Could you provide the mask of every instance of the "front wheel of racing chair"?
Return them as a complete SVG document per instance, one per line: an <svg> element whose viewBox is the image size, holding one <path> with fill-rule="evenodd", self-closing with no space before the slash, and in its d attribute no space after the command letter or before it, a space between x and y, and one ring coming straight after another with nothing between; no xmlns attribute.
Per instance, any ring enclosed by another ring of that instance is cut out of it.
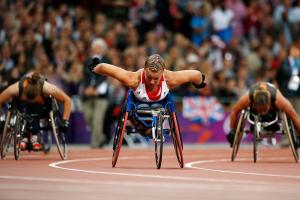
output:
<svg viewBox="0 0 300 200"><path fill-rule="evenodd" d="M112 168L113 166L114 168L117 162L120 151L122 144L124 136L125 128L126 130L126 125L128 117L128 113L126 110L126 103L127 105L126 101L123 105L121 112L121 114L118 120L117 126L114 137L113 148L112 164Z"/></svg>
<svg viewBox="0 0 300 200"><path fill-rule="evenodd" d="M181 134L180 129L177 118L175 111L171 112L170 110L170 116L169 121L171 133L171 135L174 147L177 159L179 165L182 169L184 167L183 152L182 153L183 149Z"/></svg>
<svg viewBox="0 0 300 200"><path fill-rule="evenodd" d="M232 149L231 161L233 162L235 159L237 155L240 145L241 141L243 137L244 129L247 118L248 112L246 109L243 109L241 112L238 122L237 128L235 133L234 140L233 144Z"/></svg>
<svg viewBox="0 0 300 200"><path fill-rule="evenodd" d="M52 99L52 109L49 114L51 127L52 128L52 132L55 140L58 151L61 158L63 160L67 159L67 148L66 141L64 133L59 130L58 125L62 120L62 118L57 101L53 98Z"/></svg>
<svg viewBox="0 0 300 200"><path fill-rule="evenodd" d="M261 130L260 123L258 117L255 117L254 124L253 140L253 159L254 163L256 163L258 155L258 144L260 136L260 128Z"/></svg>
<svg viewBox="0 0 300 200"><path fill-rule="evenodd" d="M154 126L156 130L155 131L155 136L154 140L155 148L155 157L157 169L160 169L161 167L162 160L163 148L164 139L163 132L163 119L161 111L154 119Z"/></svg>
<svg viewBox="0 0 300 200"><path fill-rule="evenodd" d="M284 134L287 134L290 144L293 155L296 163L300 162L299 161L299 152L298 154L299 143L298 138L295 131L294 126L291 120L292 119L287 118L286 114L283 112L281 112L281 114L283 122L283 126Z"/></svg>
<svg viewBox="0 0 300 200"><path fill-rule="evenodd" d="M14 132L11 119L12 115L12 110L8 110L6 118L2 135L2 138L0 147L1 153L1 159L5 159L6 156L8 152L10 144L14 134Z"/></svg>

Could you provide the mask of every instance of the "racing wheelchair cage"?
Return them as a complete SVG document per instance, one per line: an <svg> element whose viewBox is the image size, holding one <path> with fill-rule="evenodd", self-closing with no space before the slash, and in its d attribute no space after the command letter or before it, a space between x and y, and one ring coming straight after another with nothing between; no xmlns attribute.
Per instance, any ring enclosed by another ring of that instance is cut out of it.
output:
<svg viewBox="0 0 300 200"><path fill-rule="evenodd" d="M178 163L182 169L184 165L183 156L183 148L182 141L179 124L178 125L177 116L175 110L175 106L170 93L162 100L157 102L142 102L135 98L132 90L128 90L126 99L121 108L121 113L117 125L114 137L113 145L112 168L116 165L120 151L122 145L125 132L127 133L127 122L129 119L132 124L134 129L138 133L145 137L151 138L154 144L155 152L155 157L156 165L157 169L160 169L162 161L163 145L165 141L165 137L171 135ZM167 121L168 126L165 125Z"/></svg>
<svg viewBox="0 0 300 200"><path fill-rule="evenodd" d="M38 141L42 146L42 151L46 154L50 152L52 144L52 135L54 139L60 156L62 160L67 159L67 148L65 136L65 133L59 131L58 125L61 123L62 117L56 99L50 96L46 98L46 102L45 105L35 105L35 110L39 110L39 113L35 113L29 112L27 106L21 103L15 99L9 103L7 108L6 117L4 125L0 147L1 159L5 159L11 145L13 145L14 156L15 160L18 160L20 156L20 145L22 138L27 137L28 139L28 145L26 150L30 151L33 150L30 141L31 133L35 128L38 132Z"/></svg>
<svg viewBox="0 0 300 200"><path fill-rule="evenodd" d="M266 121L262 120L262 116L254 114L250 109L251 108L247 108L242 110L239 116L238 122L236 130L233 144L232 148L231 161L233 162L237 155L241 142L245 135L252 134L253 150L253 161L257 163L258 155L258 145L264 141L264 138L275 139L276 134L284 135L286 134L289 140L290 145L295 161L299 163L299 151L298 153L299 142L292 121L287 117L286 113L280 110L276 110L275 115L270 120ZM271 140L270 139L270 145L275 147L276 143ZM276 131L269 128L273 126L278 127ZM250 126L250 129L247 129L246 126L247 122Z"/></svg>

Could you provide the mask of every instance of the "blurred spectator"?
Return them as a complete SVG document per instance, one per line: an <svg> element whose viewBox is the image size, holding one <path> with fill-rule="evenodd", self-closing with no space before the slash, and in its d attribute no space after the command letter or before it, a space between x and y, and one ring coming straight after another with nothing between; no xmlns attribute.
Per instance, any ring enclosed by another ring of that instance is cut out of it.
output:
<svg viewBox="0 0 300 200"><path fill-rule="evenodd" d="M209 1L205 0L150 0L90 1L64 1L20 1L0 1L0 82L2 89L30 70L34 69L46 75L48 80L75 98L73 99L74 110L80 109L80 103L83 99L84 109L89 102L107 101L107 94L96 94L96 87L104 81L104 77L96 77L88 72L85 67L93 54L89 52L92 41L96 38L103 38L108 48L106 54L102 55L104 60L110 60L114 65L121 66L129 70L135 70L144 65L145 58L154 53L160 54L166 61L166 69L177 70L192 68L200 68L207 75L208 85L200 94L188 85L178 88L175 92L176 97L182 97L188 95L211 95L220 94L226 79L235 78L230 84L235 86L237 95L242 95L247 88L257 80L268 80L273 81L275 75L280 88L284 92L290 94L290 99L299 98L299 91L293 91L289 85L293 70L289 61L297 58L289 53L290 46L299 46L300 36L300 1L286 0L267 1L257 0L246 1L242 0ZM114 99L114 93L119 91L118 84L110 82L108 89L110 99ZM101 146L104 140L104 135L102 138L92 144L93 147ZM102 134L102 128L96 124L93 133ZM93 119L99 123L101 116L98 115ZM97 110L98 108L91 106L88 110ZM176 98L177 105L180 105L180 98ZM130 15L126 18L127 8ZM105 105L99 109L105 111ZM92 120L88 120L92 129ZM83 95L78 97L78 93Z"/></svg>
<svg viewBox="0 0 300 200"><path fill-rule="evenodd" d="M232 22L234 17L234 14L232 10L226 7L225 1L217 1L215 6L211 14L211 17L213 32L222 39L225 43L229 43L231 41L233 34L232 26Z"/></svg>
<svg viewBox="0 0 300 200"><path fill-rule="evenodd" d="M209 20L207 16L207 9L204 3L197 9L196 13L197 14L193 16L191 20L192 34L192 41L195 45L199 47L203 42L205 40L209 37L210 31L210 25Z"/></svg>
<svg viewBox="0 0 300 200"><path fill-rule="evenodd" d="M106 81L106 77L98 75L92 74L88 68L92 61L92 57L97 57L103 62L110 63L106 56L107 46L105 42L102 38L97 38L92 41L90 52L90 57L85 61L84 65L83 94L82 99L83 97L83 111L87 122L90 128L91 134L91 147L94 148L102 147L105 143L105 134L103 133L104 127L104 119L106 110L108 106L108 84Z"/></svg>
<svg viewBox="0 0 300 200"><path fill-rule="evenodd" d="M300 113L300 77L300 50L296 45L292 45L290 48L288 58L283 61L281 66L279 67L277 75L277 81L280 89L283 94L284 95L291 101L295 108L298 113Z"/></svg>

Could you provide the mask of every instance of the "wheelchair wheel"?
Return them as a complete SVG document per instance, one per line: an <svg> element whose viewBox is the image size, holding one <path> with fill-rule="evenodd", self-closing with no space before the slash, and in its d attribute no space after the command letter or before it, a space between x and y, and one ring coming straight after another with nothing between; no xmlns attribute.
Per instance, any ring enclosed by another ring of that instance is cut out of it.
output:
<svg viewBox="0 0 300 200"><path fill-rule="evenodd" d="M11 144L11 140L13 137L13 131L9 126L9 125L11 118L11 111L8 111L7 116L6 118L4 127L2 137L1 144L0 149L1 147L1 159L4 159L6 156L8 152L10 144Z"/></svg>
<svg viewBox="0 0 300 200"><path fill-rule="evenodd" d="M232 149L231 161L233 162L235 159L237 155L239 148L243 135L243 130L246 122L247 112L244 110L242 110L238 123L234 138L234 140L233 144Z"/></svg>
<svg viewBox="0 0 300 200"><path fill-rule="evenodd" d="M112 167L115 167L116 164L118 159L119 154L122 144L124 136L125 128L126 128L126 124L128 117L128 112L126 112L124 107L123 106L122 111L120 117L118 121L114 137L113 148L112 165ZM123 104L126 105L126 104L127 103Z"/></svg>
<svg viewBox="0 0 300 200"><path fill-rule="evenodd" d="M155 145L155 157L157 169L160 169L162 161L163 145L164 140L163 135L163 122L162 117L160 114L157 119L157 123L155 137L156 137L154 141Z"/></svg>
<svg viewBox="0 0 300 200"><path fill-rule="evenodd" d="M292 152L296 163L300 162L299 161L299 156L298 149L299 145L298 136L297 138L296 134L292 121L289 119L287 117L285 113L282 113L283 119L284 131L287 135L289 139Z"/></svg>
<svg viewBox="0 0 300 200"><path fill-rule="evenodd" d="M53 133L53 134L56 144L59 154L62 160L68 159L67 158L67 149L65 137L64 133L60 132L57 126L57 123L58 125L60 119L58 117L60 116L56 115L55 117L53 111L50 111L50 121Z"/></svg>
<svg viewBox="0 0 300 200"><path fill-rule="evenodd" d="M13 133L14 137L14 156L15 160L19 160L20 152L20 147L22 132L22 121L20 117L19 112L16 116L16 120L14 129Z"/></svg>
<svg viewBox="0 0 300 200"><path fill-rule="evenodd" d="M170 125L171 135L175 151L178 163L179 163L180 168L182 168L184 167L183 152L183 148L181 134L180 129L176 115L176 114L177 113L174 112L170 113L169 123Z"/></svg>
<svg viewBox="0 0 300 200"><path fill-rule="evenodd" d="M258 136L260 135L259 131L260 131L258 127L258 120L259 119L255 118L254 128L253 137L253 159L254 163L256 163L258 155L258 142L260 137Z"/></svg>
<svg viewBox="0 0 300 200"><path fill-rule="evenodd" d="M46 154L48 154L50 152L52 144L52 139L51 132L49 131L41 131L40 134L40 142L42 145L42 151Z"/></svg>

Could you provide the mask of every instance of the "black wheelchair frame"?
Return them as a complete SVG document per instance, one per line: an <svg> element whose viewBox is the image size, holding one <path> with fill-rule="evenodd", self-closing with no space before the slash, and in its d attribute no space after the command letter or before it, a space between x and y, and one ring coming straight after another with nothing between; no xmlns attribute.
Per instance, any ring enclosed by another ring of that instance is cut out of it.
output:
<svg viewBox="0 0 300 200"><path fill-rule="evenodd" d="M20 144L23 137L28 137L28 145L26 150L31 151L32 149L31 145L30 140L31 135L29 125L30 121L37 120L44 120L46 125L44 127L40 127L38 135L39 141L42 145L42 151L45 153L49 153L52 145L52 141L51 132L55 140L56 145L60 156L63 161L67 158L67 147L64 133L60 132L58 128L58 124L61 123L62 118L57 101L54 98L50 97L51 108L48 114L45 118L41 118L39 114L29 114L24 110L19 110L13 101L9 106L7 111L6 118L3 130L1 143L0 147L1 159L5 158L9 150L11 143L13 143L15 160L18 160L20 156Z"/></svg>
<svg viewBox="0 0 300 200"><path fill-rule="evenodd" d="M258 144L261 139L261 133L265 128L270 126L276 123L279 123L281 129L277 132L281 132L283 134L287 134L290 144L294 159L296 163L299 162L299 155L298 151L299 143L292 121L287 117L285 112L281 111L277 111L276 118L270 121L266 122L261 122L260 116L252 114L249 108L242 110L240 114L232 148L231 161L233 162L237 155L243 136L251 131L245 130L245 126L247 122L253 125L254 129L252 132L253 136L253 161L257 163L258 153ZM255 119L253 121L250 117L251 114Z"/></svg>
<svg viewBox="0 0 300 200"><path fill-rule="evenodd" d="M137 108L137 104L142 103L135 98L132 90L129 90L127 96L126 100L121 108L121 112L115 132L113 145L112 168L116 165L122 144L124 135L126 130L126 124L128 119L137 118L143 125L151 130L151 137L154 143L155 147L155 158L157 170L161 168L163 149L163 144L165 140L165 133L171 135L178 163L182 169L184 165L183 156L183 148L182 141L179 124L178 123L174 104L170 93L164 100L154 103L158 103L163 106L160 108ZM163 129L163 122L167 119L170 127L167 129Z"/></svg>

